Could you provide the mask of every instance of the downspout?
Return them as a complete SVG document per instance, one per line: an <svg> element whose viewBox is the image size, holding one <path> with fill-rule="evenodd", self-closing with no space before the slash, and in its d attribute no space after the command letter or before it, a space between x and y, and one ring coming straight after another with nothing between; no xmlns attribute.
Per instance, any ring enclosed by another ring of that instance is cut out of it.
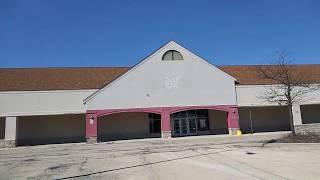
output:
<svg viewBox="0 0 320 180"><path fill-rule="evenodd" d="M237 93L236 84L238 84L238 83L236 80L234 84L236 86L234 87L235 89L236 100L236 104L238 109L238 119L239 123L238 121L239 125L239 129L241 132L241 128L240 123L241 125L240 120L240 111L238 103L238 97Z"/></svg>
<svg viewBox="0 0 320 180"><path fill-rule="evenodd" d="M252 116L252 112L250 108L249 111L249 115L250 123L251 133L252 135L254 131L253 130L253 125Z"/></svg>

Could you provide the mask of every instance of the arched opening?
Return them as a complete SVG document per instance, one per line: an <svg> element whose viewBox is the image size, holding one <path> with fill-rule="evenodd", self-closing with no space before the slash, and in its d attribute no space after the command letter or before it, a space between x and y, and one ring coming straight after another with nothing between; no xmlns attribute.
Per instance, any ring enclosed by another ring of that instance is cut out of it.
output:
<svg viewBox="0 0 320 180"><path fill-rule="evenodd" d="M145 112L120 112L99 117L98 118L98 124L97 129L98 141L103 141L124 140L132 139L153 138L161 138L161 115L157 114Z"/></svg>
<svg viewBox="0 0 320 180"><path fill-rule="evenodd" d="M172 135L173 137L186 136L198 135L217 134L228 134L227 117L227 112L211 109L195 109L193 110L185 110L177 112L172 113L170 117L171 121Z"/></svg>

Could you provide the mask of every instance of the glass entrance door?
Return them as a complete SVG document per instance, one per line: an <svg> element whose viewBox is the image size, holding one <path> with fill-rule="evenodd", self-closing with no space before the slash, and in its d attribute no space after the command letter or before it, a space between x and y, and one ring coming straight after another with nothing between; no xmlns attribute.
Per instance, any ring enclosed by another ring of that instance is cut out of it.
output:
<svg viewBox="0 0 320 180"><path fill-rule="evenodd" d="M174 136L178 136L195 135L199 132L208 130L208 112L205 110L190 110L188 111L183 111L175 113L171 115L171 122Z"/></svg>
<svg viewBox="0 0 320 180"><path fill-rule="evenodd" d="M196 119L194 118L179 118L177 119L173 119L173 126L174 134L178 136L193 135L197 133L197 128Z"/></svg>
<svg viewBox="0 0 320 180"><path fill-rule="evenodd" d="M171 124L173 124L174 134L179 135L180 135L181 132L180 131L181 127L180 129L180 120L178 119L173 119L173 123Z"/></svg>
<svg viewBox="0 0 320 180"><path fill-rule="evenodd" d="M188 135L188 128L189 130L187 122L185 118L181 118L180 120L181 130L181 134L179 135Z"/></svg>
<svg viewBox="0 0 320 180"><path fill-rule="evenodd" d="M188 134L193 135L191 134L196 134L197 133L197 129L196 118L188 118Z"/></svg>

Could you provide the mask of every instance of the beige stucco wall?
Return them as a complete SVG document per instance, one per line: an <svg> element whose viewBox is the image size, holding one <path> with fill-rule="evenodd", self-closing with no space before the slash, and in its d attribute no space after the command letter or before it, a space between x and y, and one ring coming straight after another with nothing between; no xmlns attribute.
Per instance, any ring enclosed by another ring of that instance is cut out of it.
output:
<svg viewBox="0 0 320 180"><path fill-rule="evenodd" d="M262 98L260 97L265 94L266 90L268 90L272 87L276 89L278 88L278 85L238 85L236 86L237 100L238 106L248 107L249 106L277 106L277 103L269 103ZM319 104L320 102L320 90L316 90L318 91L311 92L306 94L302 96L302 101L301 99L302 104ZM281 88L280 87L279 92L281 92Z"/></svg>
<svg viewBox="0 0 320 180"><path fill-rule="evenodd" d="M320 104L316 104L318 105L310 105L300 106L302 115L302 120L303 124L318 123L320 123Z"/></svg>
<svg viewBox="0 0 320 180"><path fill-rule="evenodd" d="M119 139L123 139L140 138L147 137L150 135L149 130L149 122L148 113L117 113L119 114L114 114L102 117L98 119L98 133L99 139L104 140Z"/></svg>
<svg viewBox="0 0 320 180"><path fill-rule="evenodd" d="M78 114L76 115L63 115L41 116L32 116L18 117L17 130L17 136L18 144L43 144L61 142L76 142L85 140L85 114Z"/></svg>
<svg viewBox="0 0 320 180"><path fill-rule="evenodd" d="M250 119L249 110L251 110L251 117L253 122L253 126L254 132L275 131L286 130L290 130L290 126L288 110L287 107L273 106L275 107L240 107L239 111L240 125L241 130L245 133L247 132L251 132L250 127Z"/></svg>
<svg viewBox="0 0 320 180"><path fill-rule="evenodd" d="M94 89L89 90L62 90L40 91L12 91L0 92L0 116L4 117L7 116L23 116L46 115L71 114L81 114L86 112L85 104L84 106L83 101L84 97L85 98L95 91Z"/></svg>
<svg viewBox="0 0 320 180"><path fill-rule="evenodd" d="M226 134L228 133L227 120L227 113L222 111L210 110L208 111L209 115L209 125L210 133L215 134Z"/></svg>
<svg viewBox="0 0 320 180"><path fill-rule="evenodd" d="M0 139L4 139L5 135L5 117L0 117Z"/></svg>

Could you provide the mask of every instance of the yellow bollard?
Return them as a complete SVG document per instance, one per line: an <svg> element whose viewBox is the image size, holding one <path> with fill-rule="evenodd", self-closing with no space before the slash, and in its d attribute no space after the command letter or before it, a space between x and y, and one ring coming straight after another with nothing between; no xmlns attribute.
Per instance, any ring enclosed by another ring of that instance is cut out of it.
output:
<svg viewBox="0 0 320 180"><path fill-rule="evenodd" d="M236 132L236 136L242 136L242 134L241 130L237 130Z"/></svg>

